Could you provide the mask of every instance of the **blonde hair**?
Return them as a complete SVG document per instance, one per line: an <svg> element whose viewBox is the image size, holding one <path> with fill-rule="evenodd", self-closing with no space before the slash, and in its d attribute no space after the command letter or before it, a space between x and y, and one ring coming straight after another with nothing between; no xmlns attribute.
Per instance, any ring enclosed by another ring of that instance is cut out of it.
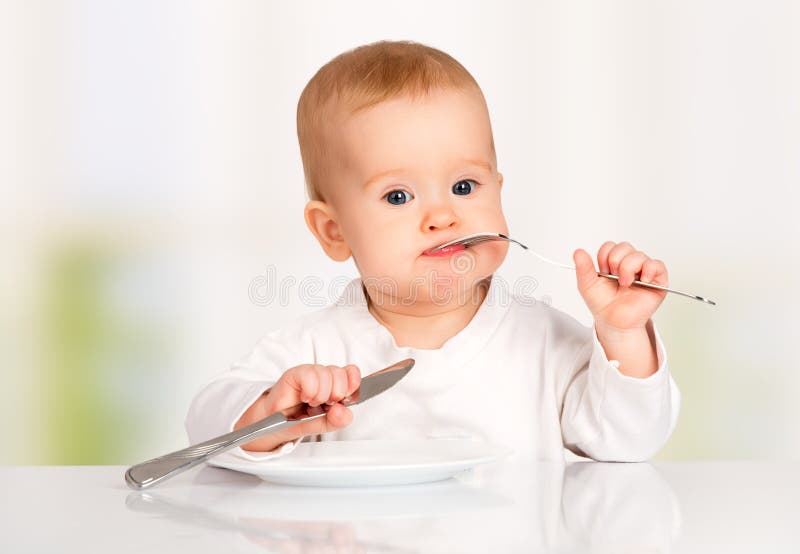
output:
<svg viewBox="0 0 800 554"><path fill-rule="evenodd" d="M300 96L297 109L297 132L304 172L307 194L310 200L324 200L320 187L321 181L334 160L325 133L326 124L340 107L353 113L393 98L403 96L417 97L438 89L476 90L485 105L483 93L473 76L453 57L435 48L411 41L380 41L352 49L337 56L320 68L307 84Z"/></svg>

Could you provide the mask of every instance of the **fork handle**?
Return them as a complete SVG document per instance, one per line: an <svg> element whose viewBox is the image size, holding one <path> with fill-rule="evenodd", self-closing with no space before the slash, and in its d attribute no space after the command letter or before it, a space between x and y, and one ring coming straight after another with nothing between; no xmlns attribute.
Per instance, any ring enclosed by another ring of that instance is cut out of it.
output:
<svg viewBox="0 0 800 554"><path fill-rule="evenodd" d="M280 411L273 415L242 428L183 449L132 466L125 472L125 479L130 488L137 490L141 490L152 486L191 468L200 463L218 454L251 441L263 435L281 430L309 420L325 416L325 413L289 420Z"/></svg>
<svg viewBox="0 0 800 554"><path fill-rule="evenodd" d="M715 302L706 298L662 286L656 284L645 282L639 280L635 280L630 284L649 288L656 289L681 295L690 298L704 302L709 304L716 305ZM597 272L597 275L615 280L619 280L619 276L613 274L601 272Z"/></svg>

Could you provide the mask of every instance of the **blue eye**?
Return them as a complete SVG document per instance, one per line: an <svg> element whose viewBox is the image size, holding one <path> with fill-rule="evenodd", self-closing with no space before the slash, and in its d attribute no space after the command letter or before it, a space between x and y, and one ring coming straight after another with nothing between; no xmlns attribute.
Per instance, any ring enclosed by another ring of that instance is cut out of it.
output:
<svg viewBox="0 0 800 554"><path fill-rule="evenodd" d="M474 182L467 180L462 180L453 185L452 189L454 194L459 195L467 195L471 193L474 188Z"/></svg>
<svg viewBox="0 0 800 554"><path fill-rule="evenodd" d="M411 200L410 195L408 192L401 190L395 190L388 193L385 197L390 204L397 205L401 205Z"/></svg>

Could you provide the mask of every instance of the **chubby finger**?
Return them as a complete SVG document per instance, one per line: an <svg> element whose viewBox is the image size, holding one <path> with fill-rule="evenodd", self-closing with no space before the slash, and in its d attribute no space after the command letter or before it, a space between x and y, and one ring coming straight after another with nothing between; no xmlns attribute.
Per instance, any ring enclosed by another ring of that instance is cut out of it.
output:
<svg viewBox="0 0 800 554"><path fill-rule="evenodd" d="M348 425L352 422L353 416L352 411L348 408L339 403L326 407L326 416L310 420L294 426L286 431L286 436L283 440L292 440L300 436L326 433L340 429Z"/></svg>
<svg viewBox="0 0 800 554"><path fill-rule="evenodd" d="M340 403L336 403L330 406L324 419L326 423L326 432L342 428L350 424L353 419L353 412L348 408Z"/></svg>
<svg viewBox="0 0 800 554"><path fill-rule="evenodd" d="M606 241L599 249L597 254L598 268L599 272L609 273L608 258L609 253L616 244L615 242L611 241Z"/></svg>
<svg viewBox="0 0 800 554"><path fill-rule="evenodd" d="M641 272L643 265L649 258L646 254L640 251L635 251L626 255L619 264L618 272L619 278L619 285L622 287L629 287L636 277L636 274Z"/></svg>
<svg viewBox="0 0 800 554"><path fill-rule="evenodd" d="M295 381L297 389L299 392L299 399L301 402L308 403L315 397L319 388L319 378L313 366L304 366L295 376Z"/></svg>
<svg viewBox="0 0 800 554"><path fill-rule="evenodd" d="M641 275L640 279L644 282L653 283L662 286L668 286L668 271L663 261L658 259L648 259L644 264L641 271Z"/></svg>
<svg viewBox="0 0 800 554"><path fill-rule="evenodd" d="M340 403L337 403L327 408L325 417L314 419L300 423L282 431L275 433L274 439L280 442L284 442L291 441L303 436L321 434L338 430L350 424L353 419L353 414L351 410Z"/></svg>
<svg viewBox="0 0 800 554"><path fill-rule="evenodd" d="M326 366L315 366L315 370L318 380L318 388L316 393L308 403L312 407L318 406L325 403L330 396L332 384L332 377L331 373Z"/></svg>
<svg viewBox="0 0 800 554"><path fill-rule="evenodd" d="M592 259L588 252L582 249L576 249L573 254L573 260L575 264L576 271L577 285L580 291L585 291L591 288L599 278L593 264Z"/></svg>
<svg viewBox="0 0 800 554"><path fill-rule="evenodd" d="M629 242L619 242L609 252L607 260L608 264L609 273L618 275L619 265L623 258L628 254L635 251L635 249Z"/></svg>
<svg viewBox="0 0 800 554"><path fill-rule="evenodd" d="M345 368L347 376L347 383L348 383L346 396L350 396L360 387L361 379L361 374L360 370L357 366L353 364L348 364Z"/></svg>
<svg viewBox="0 0 800 554"><path fill-rule="evenodd" d="M331 393L326 403L331 405L343 399L347 394L348 377L346 371L343 367L334 366L330 366L329 365L332 377L332 384Z"/></svg>

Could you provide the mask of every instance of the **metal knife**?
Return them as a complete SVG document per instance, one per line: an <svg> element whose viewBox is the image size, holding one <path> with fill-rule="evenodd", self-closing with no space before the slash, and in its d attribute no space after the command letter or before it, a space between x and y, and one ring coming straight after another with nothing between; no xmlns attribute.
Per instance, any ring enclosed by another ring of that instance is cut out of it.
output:
<svg viewBox="0 0 800 554"><path fill-rule="evenodd" d="M125 474L126 483L133 489L140 490L151 487L192 467L216 455L238 446L245 444L261 436L288 428L303 422L324 417L327 412L312 413L311 407L307 404L298 404L245 427L172 453L152 459L130 467ZM414 365L414 359L408 358L362 378L359 389L349 397L341 402L345 406L355 406L389 389L407 374ZM313 409L313 412L319 412L319 409Z"/></svg>

